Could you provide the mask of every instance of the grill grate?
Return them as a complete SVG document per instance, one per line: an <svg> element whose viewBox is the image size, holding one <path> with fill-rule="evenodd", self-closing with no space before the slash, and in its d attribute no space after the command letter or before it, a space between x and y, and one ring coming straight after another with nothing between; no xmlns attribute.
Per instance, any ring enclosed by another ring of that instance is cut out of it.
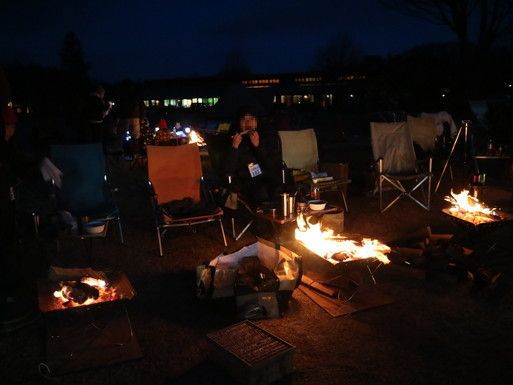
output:
<svg viewBox="0 0 513 385"><path fill-rule="evenodd" d="M213 342L250 366L254 366L268 359L286 352L294 348L293 346L273 335L258 327L249 321L246 321L210 334L207 337Z"/></svg>

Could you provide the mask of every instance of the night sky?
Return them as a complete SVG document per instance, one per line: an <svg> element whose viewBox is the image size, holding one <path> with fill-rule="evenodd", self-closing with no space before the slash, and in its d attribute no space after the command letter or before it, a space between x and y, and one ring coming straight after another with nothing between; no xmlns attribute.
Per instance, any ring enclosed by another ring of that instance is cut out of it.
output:
<svg viewBox="0 0 513 385"><path fill-rule="evenodd" d="M86 59L91 64L91 76L103 80L162 78L215 74L221 69L227 52L238 50L242 52L254 73L305 71L311 69L316 51L337 34L347 34L365 53L382 55L399 52L421 43L453 40L453 36L447 28L404 16L385 8L376 0L274 0L242 1L238 0L182 1L159 0L151 1L129 0L24 0L8 1L0 0L0 62L16 62L56 66L59 62L58 54L65 32L74 31L81 40Z"/></svg>

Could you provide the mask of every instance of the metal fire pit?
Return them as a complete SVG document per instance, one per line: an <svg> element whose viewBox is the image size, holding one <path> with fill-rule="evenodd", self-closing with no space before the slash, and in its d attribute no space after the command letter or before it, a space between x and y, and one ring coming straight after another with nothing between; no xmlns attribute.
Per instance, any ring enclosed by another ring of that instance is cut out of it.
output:
<svg viewBox="0 0 513 385"><path fill-rule="evenodd" d="M341 261L337 264L333 264L322 257L314 253L303 245L300 241L293 240L285 242L281 245L302 257L303 272L311 278L317 281L328 281L343 276L347 276L353 273L363 273L372 275L382 264L378 259L374 258L346 261ZM354 235L354 237L348 235L348 239L359 239L363 237Z"/></svg>
<svg viewBox="0 0 513 385"><path fill-rule="evenodd" d="M448 208L445 208L441 211L450 218L454 222L458 225L474 231L480 231L513 224L513 215L499 210L495 211L496 215L502 219L499 220L478 224L473 223L465 220L453 215Z"/></svg>
<svg viewBox="0 0 513 385"><path fill-rule="evenodd" d="M268 332L248 320L209 334L206 336L212 343L212 358L242 383L253 385L261 385L273 382L293 371L293 356L295 352L295 347L274 335Z"/></svg>
<svg viewBox="0 0 513 385"><path fill-rule="evenodd" d="M303 245L300 241L290 241L283 244L283 247L287 248L302 257L303 276L302 283L323 294L344 301L348 303L353 300L364 291L371 288L377 284L375 276L376 272L380 269L383 263L376 258L361 259L348 261L341 261L337 264L333 264L322 257L314 253ZM362 239L360 235L348 235L348 239ZM314 284L307 284L311 282Z"/></svg>
<svg viewBox="0 0 513 385"><path fill-rule="evenodd" d="M135 295L135 291L125 274L117 272L100 272L90 269L58 269L58 273L54 273L52 278L41 280L38 281L38 302L40 311L44 313L56 311L75 311L86 308L98 306L115 302L132 299ZM109 286L116 288L116 298L109 301L97 302L85 305L79 305L71 307L62 307L59 299L54 297L53 292L60 289L59 281L79 280L86 276L97 278L105 278Z"/></svg>
<svg viewBox="0 0 513 385"><path fill-rule="evenodd" d="M134 298L135 291L125 274L113 272L100 272L89 269L65 269L53 267L50 271L50 278L38 281L38 294L39 308L45 315L44 319L46 326L45 360L38 365L39 372L46 377L59 376L70 372L109 365L129 360L140 358L142 354L125 305L125 301ZM112 300L68 307L61 307L61 300L53 296L53 292L60 289L59 281L65 281L78 280L84 276L105 279L109 286L116 288L116 297Z"/></svg>

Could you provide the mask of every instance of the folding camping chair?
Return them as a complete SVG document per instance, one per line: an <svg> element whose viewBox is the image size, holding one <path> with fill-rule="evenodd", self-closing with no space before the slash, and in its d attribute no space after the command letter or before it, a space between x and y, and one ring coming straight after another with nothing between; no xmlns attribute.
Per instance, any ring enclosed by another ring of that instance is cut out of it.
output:
<svg viewBox="0 0 513 385"><path fill-rule="evenodd" d="M438 134L438 130L435 119L431 117L415 117L408 115L407 120L408 129L411 135L412 139L424 152L429 153L433 153L435 149L436 141Z"/></svg>
<svg viewBox="0 0 513 385"><path fill-rule="evenodd" d="M199 149L196 143L178 146L147 146L149 184L152 188L151 200L153 208L158 239L160 257L163 253L161 238L170 227L192 226L204 223L218 221L225 246L227 246L222 220L223 210L216 206L202 208L182 213L169 213L164 206L172 202L190 198L196 203L201 201L202 173ZM207 197L208 193L203 195Z"/></svg>
<svg viewBox="0 0 513 385"><path fill-rule="evenodd" d="M253 222L254 211L240 196L240 194L233 193L230 188L232 183L232 176L226 176L223 169L223 160L226 159L227 154L226 150L230 148L231 144L231 140L229 136L225 134L219 134L215 135L207 135L205 138L209 154L209 158L212 168L217 175L217 180L213 182L224 201L227 197L229 199L221 204L225 204L225 208L224 212L231 220L232 235L235 240L239 240L245 232L249 229ZM236 220L246 217L241 231L237 232Z"/></svg>
<svg viewBox="0 0 513 385"><path fill-rule="evenodd" d="M428 158L428 169L425 173L419 169L413 145L413 141L408 129L406 122L386 123L370 122L371 134L371 138L373 153L378 165L378 179L379 203L380 211L384 212L398 201L401 197L406 196L425 209L430 210L430 202L432 171L432 158ZM400 191L400 194L383 209L383 182L387 182ZM414 197L413 193L427 182L427 196L424 203ZM414 186L408 190L404 185L405 182L413 182Z"/></svg>
<svg viewBox="0 0 513 385"><path fill-rule="evenodd" d="M59 209L70 212L74 217L107 222L117 221L121 243L124 243L123 231L118 208L113 198L113 189L110 188L106 174L105 159L102 143L92 143L90 144L68 145L53 145L50 149L51 160L63 174L61 188L57 190L57 197Z"/></svg>
<svg viewBox="0 0 513 385"><path fill-rule="evenodd" d="M289 169L294 169L312 172L317 172L320 170L337 170L341 164L331 163L320 163L318 153L317 138L314 129L306 129L295 131L278 131L281 143L282 153L282 160ZM350 181L349 178L342 176L326 182L321 182L316 184L319 188L320 192L331 191L335 190L340 192L346 212L349 211L345 192L344 190Z"/></svg>

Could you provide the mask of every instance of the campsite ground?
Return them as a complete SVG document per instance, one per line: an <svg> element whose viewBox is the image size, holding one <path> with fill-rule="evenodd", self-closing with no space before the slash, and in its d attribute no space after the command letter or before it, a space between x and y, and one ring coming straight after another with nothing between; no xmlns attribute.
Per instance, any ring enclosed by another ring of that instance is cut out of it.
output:
<svg viewBox="0 0 513 385"><path fill-rule="evenodd" d="M404 270L390 266L379 272L379 290L393 297L395 303L334 319L297 289L283 318L259 321L259 325L297 347L294 374L280 383L289 384L509 384L513 382L512 354L513 334L513 293L509 287L501 296L491 297L484 291L475 290L471 282L442 279L420 279ZM193 234L187 229L173 231L166 235L164 258L158 257L155 232L153 228L149 202L145 195L145 174L143 169L130 170L128 164L121 162L114 167L114 181L119 187L119 203L125 226L126 245L120 245L116 231L111 231L105 241L96 242L94 248L94 266L126 272L138 295L126 306L144 357L139 360L65 375L57 379L47 380L37 374L37 365L44 360L44 319L18 331L0 336L0 369L3 384L52 383L79 384L228 384L232 381L208 359L207 333L236 322L233 303L204 303L195 299L195 267L224 251L216 225L206 225ZM455 232L461 236L466 235L439 212L444 203L441 195L434 194L432 211L427 212L406 200L384 214L378 214L377 199L366 196L364 187L355 184L350 190L350 213L346 215L346 231L366 234L386 242L397 240L429 224L435 232ZM74 265L85 257L79 241L64 241L59 258L49 248L46 256L34 242L27 241L21 254L26 266L24 290L35 299L35 278L43 273L45 262ZM227 251L233 251L255 240L249 233L236 243L230 239ZM508 239L508 230L500 230L486 236L495 239ZM467 237L469 243L476 241Z"/></svg>

